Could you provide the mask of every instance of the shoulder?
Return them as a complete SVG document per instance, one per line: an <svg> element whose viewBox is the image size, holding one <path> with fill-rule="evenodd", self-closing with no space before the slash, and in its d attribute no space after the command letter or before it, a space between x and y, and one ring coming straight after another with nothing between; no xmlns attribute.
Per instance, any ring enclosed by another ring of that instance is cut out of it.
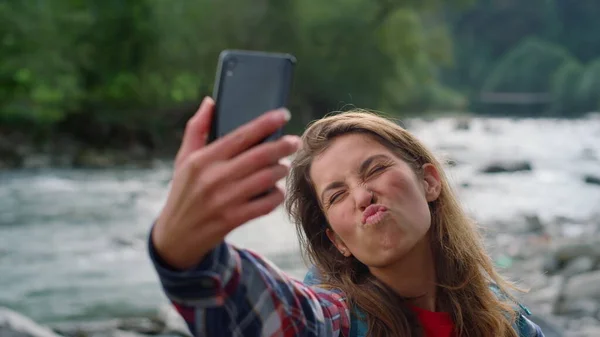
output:
<svg viewBox="0 0 600 337"><path fill-rule="evenodd" d="M303 283L310 286L314 286L320 284L321 282L321 277L318 271L315 266L310 266L304 278Z"/></svg>
<svg viewBox="0 0 600 337"><path fill-rule="evenodd" d="M517 316L513 327L518 333L519 337L544 337L540 327L529 318L533 314L527 307L520 303L515 301L515 311ZM495 284L491 282L490 289L499 299L504 300L511 300L510 297Z"/></svg>
<svg viewBox="0 0 600 337"><path fill-rule="evenodd" d="M329 302L342 302L346 308L348 307L346 294L340 289L334 288L327 288L322 285L321 278L318 272L314 266L311 266L305 276L303 281L301 283L308 287L320 298L326 303Z"/></svg>
<svg viewBox="0 0 600 337"><path fill-rule="evenodd" d="M523 314L519 314L516 324L515 323L519 337L544 337L543 333L540 327L527 317Z"/></svg>

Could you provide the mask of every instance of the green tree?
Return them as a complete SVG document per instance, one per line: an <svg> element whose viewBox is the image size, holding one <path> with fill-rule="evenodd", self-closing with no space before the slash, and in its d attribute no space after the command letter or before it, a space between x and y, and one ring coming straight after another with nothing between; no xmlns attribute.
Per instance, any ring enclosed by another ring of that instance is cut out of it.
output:
<svg viewBox="0 0 600 337"><path fill-rule="evenodd" d="M553 75L551 83L551 93L553 100L551 109L553 114L557 116L563 115L566 116L575 116L581 113L582 104L579 100L579 86L581 81L584 68L578 61L571 61L569 62L565 62Z"/></svg>
<svg viewBox="0 0 600 337"><path fill-rule="evenodd" d="M596 59L587 66L581 76L581 82L579 83L578 90L577 100L583 112L597 111L600 107L600 59Z"/></svg>
<svg viewBox="0 0 600 337"><path fill-rule="evenodd" d="M575 62L573 56L565 49L561 47L541 40L537 38L527 38L520 43L503 57L492 70L483 87L484 91L497 92L522 92L545 93L550 91L551 78L558 68L567 62Z"/></svg>
<svg viewBox="0 0 600 337"><path fill-rule="evenodd" d="M73 19L64 13L70 11L64 2L53 2L9 1L0 3L0 36L2 36L0 54L0 122L16 125L33 124L39 126L50 125L62 119L68 110L77 109L79 100L85 95L80 86L80 76L69 52L72 41L70 31L64 31L63 27L68 26Z"/></svg>

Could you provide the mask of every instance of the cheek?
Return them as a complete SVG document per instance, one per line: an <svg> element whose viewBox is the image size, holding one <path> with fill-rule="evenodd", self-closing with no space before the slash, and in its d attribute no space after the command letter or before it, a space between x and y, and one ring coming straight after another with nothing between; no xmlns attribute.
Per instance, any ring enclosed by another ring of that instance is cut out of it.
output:
<svg viewBox="0 0 600 337"><path fill-rule="evenodd" d="M385 182L386 185L390 193L390 197L396 200L403 216L413 221L409 221L418 227L422 227L426 230L428 229L431 221L431 217L428 203L425 196L424 188L414 176L405 174L399 174Z"/></svg>
<svg viewBox="0 0 600 337"><path fill-rule="evenodd" d="M393 198L407 202L419 200L424 198L423 192L416 178L410 172L396 171L391 174L385 175L384 179L381 180L381 188L388 191Z"/></svg>
<svg viewBox="0 0 600 337"><path fill-rule="evenodd" d="M331 227L340 237L345 238L349 238L352 234L355 227L353 215L347 204L347 198L341 203L331 208L327 212L327 218Z"/></svg>

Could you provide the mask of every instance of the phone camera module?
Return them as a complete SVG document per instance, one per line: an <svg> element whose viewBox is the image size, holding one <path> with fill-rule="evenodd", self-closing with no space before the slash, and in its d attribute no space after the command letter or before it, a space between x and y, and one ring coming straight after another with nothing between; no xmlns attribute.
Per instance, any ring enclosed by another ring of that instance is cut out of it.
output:
<svg viewBox="0 0 600 337"><path fill-rule="evenodd" d="M228 70L232 70L236 67L237 63L237 60L233 58L229 60L228 60L226 65L227 69Z"/></svg>

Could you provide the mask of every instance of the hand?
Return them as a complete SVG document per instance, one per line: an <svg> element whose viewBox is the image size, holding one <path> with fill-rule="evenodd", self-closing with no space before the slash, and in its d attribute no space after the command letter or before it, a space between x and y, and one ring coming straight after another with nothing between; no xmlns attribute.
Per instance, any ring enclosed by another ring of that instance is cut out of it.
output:
<svg viewBox="0 0 600 337"><path fill-rule="evenodd" d="M278 140L253 146L283 126L290 118L289 112L282 110L271 111L244 125L206 146L206 142L214 107L214 100L205 98L194 116L188 121L181 146L175 159L175 166L172 184L165 206L161 212L153 229L152 238L157 252L163 260L173 268L186 269L198 264L206 254L224 240L225 236L235 228L255 218L267 214L280 205L284 198L283 190L275 183L286 176L289 170L289 166L279 163L281 159L293 154L301 144L297 136L285 136ZM268 190L272 190L267 195L259 198L252 198Z"/></svg>

